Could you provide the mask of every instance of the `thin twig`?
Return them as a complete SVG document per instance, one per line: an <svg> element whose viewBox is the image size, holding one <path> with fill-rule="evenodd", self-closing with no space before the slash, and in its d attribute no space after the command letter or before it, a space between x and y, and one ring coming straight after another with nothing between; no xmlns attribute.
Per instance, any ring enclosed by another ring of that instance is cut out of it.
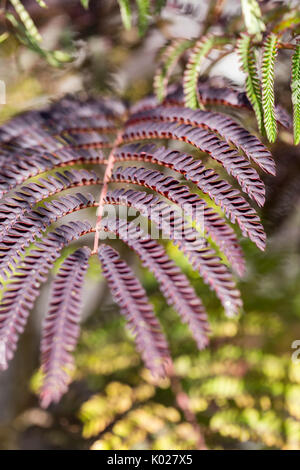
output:
<svg viewBox="0 0 300 470"><path fill-rule="evenodd" d="M182 411L186 421L191 424L197 436L197 450L207 450L207 448L203 434L200 426L194 413L191 408L189 396L187 394L183 389L179 378L174 369L173 364L169 363L167 365L167 372L171 382L171 387L176 399L176 402L178 406Z"/></svg>
<svg viewBox="0 0 300 470"><path fill-rule="evenodd" d="M93 254L97 253L98 249L99 241L99 234L101 226L101 223L103 215L104 203L108 188L108 184L110 180L112 174L113 168L115 161L115 152L118 146L120 145L123 132L122 128L118 133L114 142L108 158L103 181L103 184L99 199L97 214L96 228L94 242Z"/></svg>

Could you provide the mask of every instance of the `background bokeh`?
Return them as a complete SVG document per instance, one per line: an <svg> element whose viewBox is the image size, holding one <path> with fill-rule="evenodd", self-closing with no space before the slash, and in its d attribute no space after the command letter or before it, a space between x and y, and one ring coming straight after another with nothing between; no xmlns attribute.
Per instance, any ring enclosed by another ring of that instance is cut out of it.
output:
<svg viewBox="0 0 300 470"><path fill-rule="evenodd" d="M189 277L208 309L212 330L211 345L203 352L198 351L187 329L179 320L173 309L167 306L152 275L141 268L135 257L131 257L166 332L174 359L176 371L208 447L214 449L300 449L300 364L292 362L292 343L300 338L300 155L299 148L292 146L291 135L281 130L279 141L271 147L278 166L278 176L265 179L267 186L267 201L262 217L268 233L268 249L262 254L249 242L242 240L247 262L247 273L239 283L244 301L244 311L238 319L226 319L216 299L211 295L185 261L171 245L166 247ZM47 301L47 285L42 292L11 368L0 376L0 449L197 449L199 434L179 409L173 387L168 379L156 382L144 367L121 317L102 281L99 266L91 265L84 297L85 313L80 341L76 354L77 369L69 392L60 403L46 411L38 407L37 393L41 378L38 369L38 347L41 323ZM0 79L6 83L6 104L0 106L0 121L3 122L21 111L43 106L67 93L116 95L133 102L151 91L156 57L166 38L197 33L198 23L192 15L181 17L171 11L152 25L145 37L141 39L136 28L125 32L121 25L116 1L90 1L90 10L84 10L78 0L47 0L48 9L41 9L34 0L23 1L42 34L44 49L62 51L62 63L54 65L52 61L21 45L12 33L0 43ZM291 111L288 75L289 52L281 57L276 77L277 92L281 103ZM212 74L224 75L240 84L244 79L233 56L220 63ZM238 7L239 2L228 1L229 6L240 21ZM7 31L3 16L0 22L1 30ZM248 126L255 129L255 122L249 119Z"/></svg>

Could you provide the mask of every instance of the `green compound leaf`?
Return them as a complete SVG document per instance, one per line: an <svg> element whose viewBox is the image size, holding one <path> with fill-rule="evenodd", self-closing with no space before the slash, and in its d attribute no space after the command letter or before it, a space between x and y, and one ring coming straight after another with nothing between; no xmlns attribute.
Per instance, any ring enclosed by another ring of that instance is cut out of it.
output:
<svg viewBox="0 0 300 470"><path fill-rule="evenodd" d="M237 50L241 60L241 64L242 68L246 75L246 93L255 113L259 129L262 135L265 133L264 126L264 118L262 102L262 95L261 91L260 82L256 65L256 61L254 48L251 44L251 40L250 36L246 34L242 34L240 38L237 43Z"/></svg>
<svg viewBox="0 0 300 470"><path fill-rule="evenodd" d="M197 41L192 51L188 62L186 68L184 75L183 84L185 101L185 105L190 108L195 109L198 107L197 84L200 73L203 60L210 52L214 47L222 45L228 43L228 38L222 37L218 37L210 35L207 35Z"/></svg>
<svg viewBox="0 0 300 470"><path fill-rule="evenodd" d="M300 141L300 43L298 43L294 54L292 58L292 77L291 86L292 94L293 112L294 134L294 141L295 145L298 145Z"/></svg>
<svg viewBox="0 0 300 470"><path fill-rule="evenodd" d="M155 75L154 80L154 88L157 98L161 102L165 98L166 94L166 90L168 85L169 79L172 73L184 51L190 47L192 43L188 40L180 39L176 39L169 44L165 49L161 57L161 63Z"/></svg>
<svg viewBox="0 0 300 470"><path fill-rule="evenodd" d="M277 135L277 127L274 107L275 103L274 94L274 68L278 47L278 38L275 34L271 33L266 39L264 43L263 59L262 64L262 99L264 114L264 122L267 135L268 138L271 143L275 142Z"/></svg>
<svg viewBox="0 0 300 470"><path fill-rule="evenodd" d="M132 25L132 16L130 4L129 0L118 0L119 5L120 9L121 16L123 24L126 30L130 30Z"/></svg>
<svg viewBox="0 0 300 470"><path fill-rule="evenodd" d="M266 29L265 25L262 19L261 11L257 0L241 0L241 3L244 20L247 31L250 34L256 35L259 34Z"/></svg>
<svg viewBox="0 0 300 470"><path fill-rule="evenodd" d="M40 44L35 38L31 36L26 28L20 23L16 19L13 15L7 12L6 15L7 20L9 20L16 30L16 35L20 42L33 51L38 54L47 61L50 65L55 67L59 67L63 65L63 63L71 62L74 58L66 52L58 50L48 51L42 48Z"/></svg>
<svg viewBox="0 0 300 470"><path fill-rule="evenodd" d="M150 0L136 0L136 2L138 10L138 23L139 35L142 36L144 35L147 29L149 21L150 13Z"/></svg>
<svg viewBox="0 0 300 470"><path fill-rule="evenodd" d="M40 41L43 39L42 38L35 25L27 11L23 5L20 0L10 0L26 29L29 35L36 41Z"/></svg>

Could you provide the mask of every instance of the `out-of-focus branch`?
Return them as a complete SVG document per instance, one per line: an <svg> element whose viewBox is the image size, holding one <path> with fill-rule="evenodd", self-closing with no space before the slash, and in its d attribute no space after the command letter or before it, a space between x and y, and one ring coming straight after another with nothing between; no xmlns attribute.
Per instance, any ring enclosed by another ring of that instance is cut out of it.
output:
<svg viewBox="0 0 300 470"><path fill-rule="evenodd" d="M173 364L168 363L166 367L168 376L169 376L172 390L175 396L176 402L178 406L181 410L184 416L185 420L191 424L197 436L197 450L207 450L207 448L203 434L203 433L195 415L191 407L190 400L188 395L183 389L179 378L175 371Z"/></svg>

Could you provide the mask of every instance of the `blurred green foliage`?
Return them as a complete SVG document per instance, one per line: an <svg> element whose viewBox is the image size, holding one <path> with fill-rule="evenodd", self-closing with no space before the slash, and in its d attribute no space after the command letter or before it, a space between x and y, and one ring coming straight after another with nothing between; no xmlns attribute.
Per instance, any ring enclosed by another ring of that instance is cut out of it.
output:
<svg viewBox="0 0 300 470"><path fill-rule="evenodd" d="M238 319L226 319L217 301L205 287L183 258L170 244L167 248L176 261L188 275L210 314L212 329L210 348L202 352L198 351L186 326L182 324L173 309L167 306L152 275L137 265L142 280L168 337L178 376L190 399L191 408L195 413L208 447L214 449L260 449L265 448L300 449L300 365L292 362L292 342L300 338L300 278L299 247L292 244L287 236L279 243L271 237L266 253L261 253L248 242L242 242L247 258L247 274L240 283L244 304L244 313ZM74 374L70 391L59 405L46 412L37 409L37 400L31 397L28 408L8 426L16 431L18 447L117 449L197 449L197 436L191 423L187 422L178 406L169 380L156 381L144 367L138 354L135 350L131 335L124 328L124 322L110 299L106 299L99 310L85 322L76 356L77 369ZM152 72L136 76L136 69L143 69L139 57L151 62L141 45L137 30L125 32L113 27L104 14L87 16L88 34L78 19L72 20L64 11L64 24L54 32L54 51L65 45L68 53L72 53L74 30L82 28L78 39L84 39L83 57L79 62L65 63L61 69L55 69L30 51L25 50L12 36L0 36L1 47L0 62L3 78L7 84L7 104L0 109L0 120L4 121L21 110L39 106L67 92L99 93L112 92L133 101L151 91ZM128 83L121 87L113 81L116 70L121 76L125 69L128 73ZM99 264L92 261L89 270L89 280L99 280ZM31 382L31 390L36 393L40 384L41 374L36 371ZM134 81L127 69L129 63L134 65ZM56 28L43 24L46 33ZM104 22L108 23L109 35L104 28ZM59 6L57 16L62 13Z"/></svg>
<svg viewBox="0 0 300 470"><path fill-rule="evenodd" d="M293 301L293 290L299 290L300 274L298 269L293 286L281 277L280 287L276 285L286 263L286 254L271 248L269 255L252 256L250 244L244 247L248 255L249 273L243 284L245 312L239 319L226 319L217 304L194 278L194 285L205 301L210 303L212 331L210 349L198 352L186 327L180 323L172 308L167 307L157 289L157 284L149 273L143 275L143 280L170 342L177 375L189 397L191 407L196 415L208 447L215 449L263 449L267 448L284 449L300 449L300 365L291 360L292 351L291 344L299 331L299 311L297 302ZM76 358L78 367L73 378L73 393L80 393L75 401L78 405L74 411L82 425L82 437L91 449L197 449L197 436L191 423L187 422L178 407L169 379L157 380L145 369L134 347L131 334L124 329L124 322L110 302L103 310L103 318L93 317L83 330ZM88 396L82 405L82 394L76 390L76 384L83 384ZM62 409L73 399L71 386L71 398L66 397L63 402ZM269 286L268 290L261 288L261 277ZM36 376L32 387L37 391L38 381ZM110 315L104 315L107 308ZM272 295L272 288L277 294Z"/></svg>

